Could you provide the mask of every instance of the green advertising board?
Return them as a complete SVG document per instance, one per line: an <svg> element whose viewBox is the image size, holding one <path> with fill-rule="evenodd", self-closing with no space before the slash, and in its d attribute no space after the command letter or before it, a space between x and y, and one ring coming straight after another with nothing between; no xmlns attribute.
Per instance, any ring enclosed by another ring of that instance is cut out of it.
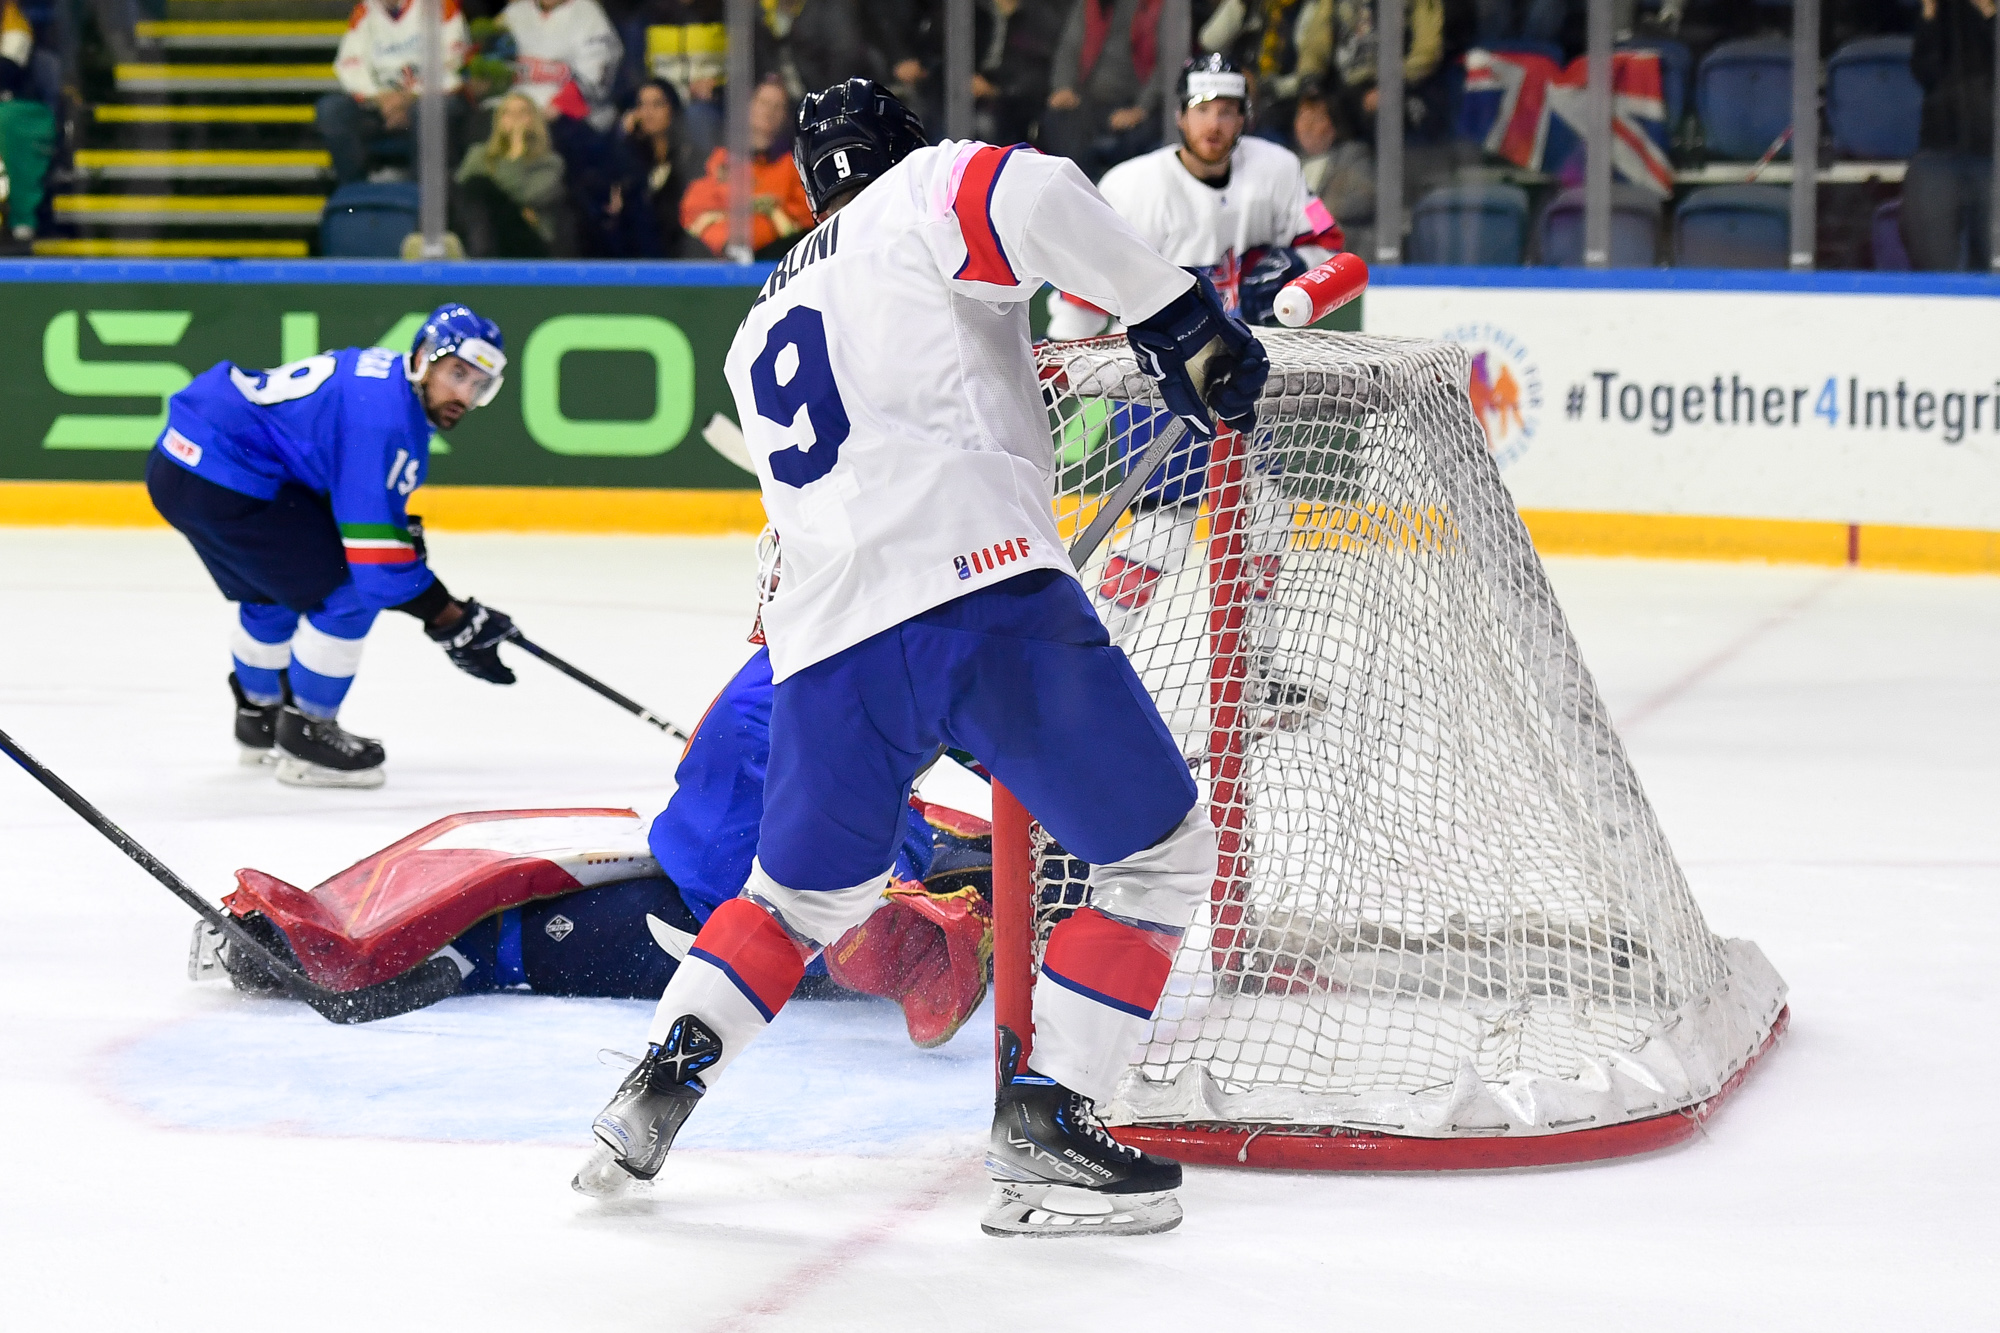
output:
<svg viewBox="0 0 2000 1333"><path fill-rule="evenodd" d="M430 479L436 484L695 489L753 489L755 480L707 447L700 432L714 413L735 416L722 368L729 343L768 269L727 265L66 264L21 260L0 273L0 315L16 349L0 385L0 479L139 481L147 452L164 426L166 399L218 360L269 368L330 348L379 345L406 351L426 312L447 301L462 301L502 326L511 363L497 399L435 444Z"/></svg>

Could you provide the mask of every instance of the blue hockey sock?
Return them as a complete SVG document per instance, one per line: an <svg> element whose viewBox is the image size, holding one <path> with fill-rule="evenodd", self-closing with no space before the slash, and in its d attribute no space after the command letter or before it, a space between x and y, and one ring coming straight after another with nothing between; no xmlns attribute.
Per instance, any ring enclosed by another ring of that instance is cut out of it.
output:
<svg viewBox="0 0 2000 1333"><path fill-rule="evenodd" d="M299 617L287 608L270 605L244 604L239 607L238 624L231 643L234 670L246 698L253 704L267 706L281 702L284 690L281 674L291 661L291 642Z"/></svg>

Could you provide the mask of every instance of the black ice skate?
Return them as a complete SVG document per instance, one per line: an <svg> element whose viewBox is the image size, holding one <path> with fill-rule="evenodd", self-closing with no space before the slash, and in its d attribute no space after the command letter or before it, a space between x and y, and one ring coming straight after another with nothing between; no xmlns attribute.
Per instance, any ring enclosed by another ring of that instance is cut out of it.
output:
<svg viewBox="0 0 2000 1333"><path fill-rule="evenodd" d="M1170 1230L1184 1215L1174 1193L1183 1179L1180 1164L1132 1150L1114 1141L1096 1117L1092 1100L1052 1080L1020 1067L1020 1042L1004 1027L999 1031L1002 1075L986 1164L996 1183L980 1225L992 1236L1141 1235Z"/></svg>
<svg viewBox="0 0 2000 1333"><path fill-rule="evenodd" d="M239 761L246 766L258 766L276 762L275 729L283 702L260 706L248 699L236 674L232 672L227 679L236 703L235 736L240 748Z"/></svg>
<svg viewBox="0 0 2000 1333"><path fill-rule="evenodd" d="M224 935L205 921L198 921L195 926L188 961L188 977L195 982L226 976L238 991L251 995L268 996L286 994L288 988L262 961L241 951ZM237 924L283 959L297 961L282 933L260 912L237 918Z"/></svg>
<svg viewBox="0 0 2000 1333"><path fill-rule="evenodd" d="M572 1187L581 1193L604 1198L622 1192L632 1180L651 1181L659 1171L678 1132L706 1089L698 1075L719 1061L722 1051L720 1040L694 1015L684 1015L673 1024L664 1043L655 1045L620 1085L614 1097L591 1125L599 1145L572 1181Z"/></svg>
<svg viewBox="0 0 2000 1333"><path fill-rule="evenodd" d="M1311 720L1325 716L1330 707L1330 697L1314 684L1286 675L1268 656L1256 659L1252 677L1245 690L1244 701L1266 710L1256 729L1262 733L1296 731Z"/></svg>
<svg viewBox="0 0 2000 1333"><path fill-rule="evenodd" d="M379 742L347 733L332 719L314 719L290 704L283 706L276 723L275 738L278 753L277 780L289 786L371 788L383 785L385 751Z"/></svg>

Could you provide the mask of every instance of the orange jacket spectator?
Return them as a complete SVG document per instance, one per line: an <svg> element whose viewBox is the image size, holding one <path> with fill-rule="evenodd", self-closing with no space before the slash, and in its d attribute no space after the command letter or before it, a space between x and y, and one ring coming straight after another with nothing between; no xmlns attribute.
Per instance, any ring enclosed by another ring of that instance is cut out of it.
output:
<svg viewBox="0 0 2000 1333"><path fill-rule="evenodd" d="M752 153L752 197L751 246L759 258L771 257L767 252L780 250L814 225L811 208L788 149L775 155ZM721 256L727 243L729 195L727 149L719 147L710 154L705 175L688 186L682 199L681 214L685 231L700 238L710 251Z"/></svg>

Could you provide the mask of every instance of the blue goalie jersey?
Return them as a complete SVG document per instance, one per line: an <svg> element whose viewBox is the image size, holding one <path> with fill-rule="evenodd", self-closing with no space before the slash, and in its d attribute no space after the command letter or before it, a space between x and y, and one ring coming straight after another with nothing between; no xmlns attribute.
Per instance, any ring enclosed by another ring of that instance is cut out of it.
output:
<svg viewBox="0 0 2000 1333"><path fill-rule="evenodd" d="M250 370L222 361L169 400L168 426L157 445L164 454L208 481L246 495L269 500L287 483L301 485L328 499L357 593L370 605L394 607L422 593L433 581L408 531L407 497L426 478L431 430L416 389L406 380L402 355L384 348L351 348L311 356L271 370Z"/></svg>

